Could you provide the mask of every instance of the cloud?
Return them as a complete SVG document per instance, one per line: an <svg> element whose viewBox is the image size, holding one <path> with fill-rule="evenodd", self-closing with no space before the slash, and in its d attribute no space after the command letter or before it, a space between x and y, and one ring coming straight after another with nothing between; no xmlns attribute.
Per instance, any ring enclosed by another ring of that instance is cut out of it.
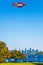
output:
<svg viewBox="0 0 43 65"><path fill-rule="evenodd" d="M27 41L23 40L21 41L25 43Z"/></svg>
<svg viewBox="0 0 43 65"><path fill-rule="evenodd" d="M22 40L23 43L31 43L33 41L29 40Z"/></svg>

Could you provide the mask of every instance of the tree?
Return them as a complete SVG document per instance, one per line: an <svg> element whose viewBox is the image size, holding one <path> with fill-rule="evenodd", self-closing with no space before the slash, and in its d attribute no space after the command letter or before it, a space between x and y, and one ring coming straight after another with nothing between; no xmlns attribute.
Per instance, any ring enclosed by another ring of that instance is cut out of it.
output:
<svg viewBox="0 0 43 65"><path fill-rule="evenodd" d="M9 51L7 46L6 46L5 42L0 41L0 63L5 61L5 59L10 58L10 51Z"/></svg>
<svg viewBox="0 0 43 65"><path fill-rule="evenodd" d="M10 58L15 58L16 59L17 58L17 54L12 50L11 49L11 54Z"/></svg>
<svg viewBox="0 0 43 65"><path fill-rule="evenodd" d="M38 54L43 54L43 51L39 51L41 52L38 52Z"/></svg>
<svg viewBox="0 0 43 65"><path fill-rule="evenodd" d="M13 50L11 52L11 58L19 59L20 58L21 59L25 59L26 57L21 51Z"/></svg>

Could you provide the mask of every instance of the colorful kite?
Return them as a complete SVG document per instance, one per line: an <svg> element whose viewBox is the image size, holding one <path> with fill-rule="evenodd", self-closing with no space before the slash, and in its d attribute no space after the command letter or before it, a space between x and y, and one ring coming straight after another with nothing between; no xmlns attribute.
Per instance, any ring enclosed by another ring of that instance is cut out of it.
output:
<svg viewBox="0 0 43 65"><path fill-rule="evenodd" d="M13 3L12 6L20 8L27 5L26 4L25 2L16 2L18 3Z"/></svg>

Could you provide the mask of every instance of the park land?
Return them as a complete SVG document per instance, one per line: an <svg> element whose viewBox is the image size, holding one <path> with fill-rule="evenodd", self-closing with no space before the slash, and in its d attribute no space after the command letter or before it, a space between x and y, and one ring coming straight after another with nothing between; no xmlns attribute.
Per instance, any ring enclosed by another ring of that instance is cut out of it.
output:
<svg viewBox="0 0 43 65"><path fill-rule="evenodd" d="M34 65L36 64L30 63L1 63L0 65Z"/></svg>

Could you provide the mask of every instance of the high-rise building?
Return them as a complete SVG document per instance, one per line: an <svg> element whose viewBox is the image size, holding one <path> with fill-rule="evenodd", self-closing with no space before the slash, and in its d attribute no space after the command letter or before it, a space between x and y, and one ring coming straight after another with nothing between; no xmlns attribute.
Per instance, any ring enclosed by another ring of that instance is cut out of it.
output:
<svg viewBox="0 0 43 65"><path fill-rule="evenodd" d="M30 47L30 51L31 53L31 49Z"/></svg>

